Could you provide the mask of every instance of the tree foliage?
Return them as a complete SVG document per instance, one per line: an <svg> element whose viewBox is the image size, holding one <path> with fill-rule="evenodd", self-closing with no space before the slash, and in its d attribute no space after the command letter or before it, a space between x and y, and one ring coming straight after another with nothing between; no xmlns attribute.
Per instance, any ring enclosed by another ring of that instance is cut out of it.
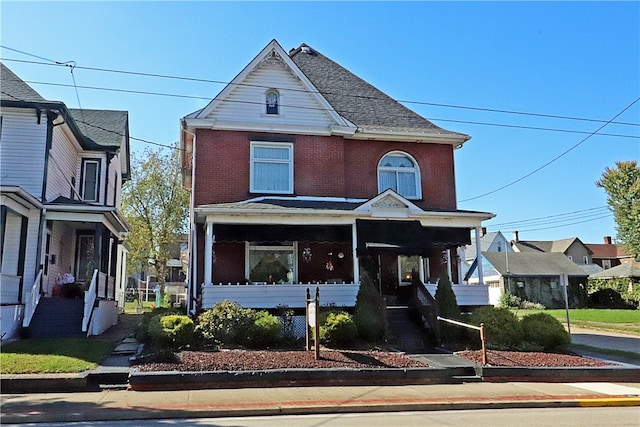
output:
<svg viewBox="0 0 640 427"><path fill-rule="evenodd" d="M159 280L164 281L167 260L171 258L171 249L188 230L189 193L181 186L181 174L179 154L178 150L163 151L162 149L155 151L147 147L141 155L132 155L131 165L132 177L123 190L122 208L131 230L126 240L130 248L128 259L128 274L139 271L150 263L155 265Z"/></svg>
<svg viewBox="0 0 640 427"><path fill-rule="evenodd" d="M617 238L636 259L640 259L640 168L635 161L616 161L616 168L606 168L600 179L595 184L604 189L608 195L607 202L613 212L617 227Z"/></svg>

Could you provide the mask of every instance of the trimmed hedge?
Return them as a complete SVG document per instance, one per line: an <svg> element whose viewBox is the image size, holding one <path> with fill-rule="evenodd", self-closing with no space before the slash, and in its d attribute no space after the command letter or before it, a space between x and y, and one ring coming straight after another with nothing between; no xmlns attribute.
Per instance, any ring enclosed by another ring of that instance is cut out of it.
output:
<svg viewBox="0 0 640 427"><path fill-rule="evenodd" d="M321 342L331 346L339 346L352 345L358 334L356 326L352 316L346 312L343 311L339 312L332 312L328 315L324 324L320 326L320 338Z"/></svg>
<svg viewBox="0 0 640 427"><path fill-rule="evenodd" d="M571 342L570 334L565 330L563 325L554 317L546 313L540 312L526 315L521 319L521 323L524 336L524 341L541 347L545 351L566 351Z"/></svg>

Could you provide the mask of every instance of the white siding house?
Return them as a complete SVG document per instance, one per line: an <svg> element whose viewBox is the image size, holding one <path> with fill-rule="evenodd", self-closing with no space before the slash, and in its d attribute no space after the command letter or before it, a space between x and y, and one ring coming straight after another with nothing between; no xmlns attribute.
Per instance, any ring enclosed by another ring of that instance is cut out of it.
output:
<svg viewBox="0 0 640 427"><path fill-rule="evenodd" d="M0 120L0 189L1 213L0 270L2 285L0 294L2 335L5 339L17 335L21 326L32 326L30 322L38 307L38 301L66 296L72 288L82 292L96 292L94 299L86 304L85 311L92 313L93 324L85 325L83 332L90 334L100 333L112 325L113 314L122 306L120 285L125 282L123 264L126 260L126 250L121 244L128 227L120 212L120 193L123 183L128 177L128 115L126 111L70 110L63 103L47 101L5 66L0 64L2 91Z"/></svg>

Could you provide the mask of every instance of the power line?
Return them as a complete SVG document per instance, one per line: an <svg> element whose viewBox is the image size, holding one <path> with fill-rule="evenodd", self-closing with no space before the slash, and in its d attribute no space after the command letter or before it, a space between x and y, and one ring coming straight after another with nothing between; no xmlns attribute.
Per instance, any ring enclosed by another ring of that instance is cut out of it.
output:
<svg viewBox="0 0 640 427"><path fill-rule="evenodd" d="M527 174L511 182L498 188L474 197L458 201L459 203L477 199L497 192L507 188L531 176L561 158L585 142L614 120L625 112L640 100L640 96L614 116L611 120L604 124L574 145L559 155Z"/></svg>
<svg viewBox="0 0 640 427"><path fill-rule="evenodd" d="M593 122L631 126L640 126L640 123L620 122L570 116L528 112L500 109L495 109L478 107L407 100L395 100L400 103L435 106L439 107L463 109L497 113L539 117L568 120ZM234 84L239 86L254 87L268 89L269 87L255 84L237 83L219 80L198 78L152 73L131 71L74 65L74 68L83 70L123 74L145 77L149 77L208 83L227 85ZM0 60L51 66L63 66L68 64L51 60L0 45L0 47L51 62L52 63L45 63L7 58L0 58ZM326 95L334 94L332 92L325 92L302 89L288 88L289 91ZM371 99L381 99L376 97L341 93L341 95L358 98ZM433 119L436 120L445 120L443 119Z"/></svg>
<svg viewBox="0 0 640 427"><path fill-rule="evenodd" d="M610 213L609 214L596 217L595 218L587 219L580 221L571 222L570 224L565 224L552 226L535 228L531 229L527 229L517 230L520 232L528 232L544 230L557 228L561 228L568 227L574 225L598 220L607 218L612 216L614 214Z"/></svg>
<svg viewBox="0 0 640 427"><path fill-rule="evenodd" d="M599 210L605 209L609 209L607 205L603 206L574 211L539 217L514 221L500 223L496 223L491 225L492 228L503 226L508 226L527 223L530 222L535 222L554 218L572 216L576 214L582 214Z"/></svg>
<svg viewBox="0 0 640 427"><path fill-rule="evenodd" d="M565 129L538 127L530 126L483 122L463 120L445 119L440 118L426 117L429 121L441 121L466 124L501 127L520 129L581 134L589 135L593 132ZM211 100L211 97L206 97L157 92L121 89L92 86L76 86L78 88L103 91L147 95L193 99L204 100ZM326 111L326 108L322 107L301 106L288 104L282 104L282 107L287 108L322 111ZM55 86L62 87L76 87L72 85L57 83L34 81L24 81L30 84ZM603 133L597 133L601 136L640 139L640 136L623 134ZM226 99L224 103L238 103L250 105L262 105L261 102L254 101L232 100ZM344 110L339 113L355 113L352 111Z"/></svg>

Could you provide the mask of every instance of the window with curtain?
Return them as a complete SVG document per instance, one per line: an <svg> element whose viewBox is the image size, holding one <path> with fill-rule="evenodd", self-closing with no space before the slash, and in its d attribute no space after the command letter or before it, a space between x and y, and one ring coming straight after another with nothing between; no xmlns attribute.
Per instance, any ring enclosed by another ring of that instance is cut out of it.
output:
<svg viewBox="0 0 640 427"><path fill-rule="evenodd" d="M251 192L268 193L280 193L289 194L293 193L293 144L289 143L251 142Z"/></svg>
<svg viewBox="0 0 640 427"><path fill-rule="evenodd" d="M296 243L289 243L280 245L268 246L259 245L254 243L247 243L246 250L246 263L245 267L247 276L251 282L280 283L294 283L296 276Z"/></svg>
<svg viewBox="0 0 640 427"><path fill-rule="evenodd" d="M380 193L388 189L392 189L402 196L411 199L417 199L421 198L420 176L418 165L411 157L404 153L395 152L385 155L380 161L378 167L378 189Z"/></svg>

